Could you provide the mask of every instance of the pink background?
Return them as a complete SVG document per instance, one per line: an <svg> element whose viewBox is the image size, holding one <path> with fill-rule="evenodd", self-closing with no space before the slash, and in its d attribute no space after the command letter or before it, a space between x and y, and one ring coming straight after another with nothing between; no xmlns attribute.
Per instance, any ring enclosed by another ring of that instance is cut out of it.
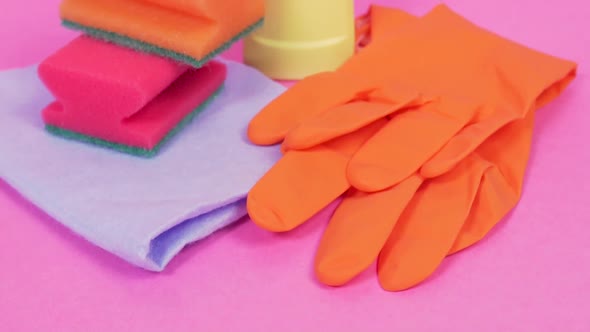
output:
<svg viewBox="0 0 590 332"><path fill-rule="evenodd" d="M590 185L588 167L590 160L590 87L587 68L590 59L588 19L590 6L586 0L504 0L486 1L457 0L446 2L455 10L481 25L532 47L577 61L580 65L579 77L563 96L540 113L531 163L521 204L487 239L471 249L448 259L436 275L417 288L401 293L387 293L378 286L373 268L344 288L328 288L316 283L311 268L314 251L326 221L322 216L289 234L275 235L264 232L246 220L184 250L163 274L154 274L137 269L80 239L24 200L4 183L0 186L0 331L11 331L375 331L590 331ZM39 61L75 35L59 26L56 0L5 0L0 2L0 69L31 64ZM416 14L425 13L436 1L377 1L402 8ZM239 44L226 55L235 59L241 58ZM369 1L357 1L358 10L365 10Z"/></svg>

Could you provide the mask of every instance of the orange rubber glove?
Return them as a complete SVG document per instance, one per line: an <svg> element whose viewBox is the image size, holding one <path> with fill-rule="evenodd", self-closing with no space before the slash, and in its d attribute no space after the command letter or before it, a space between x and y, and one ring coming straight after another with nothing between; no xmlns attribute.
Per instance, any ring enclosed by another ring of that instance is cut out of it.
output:
<svg viewBox="0 0 590 332"><path fill-rule="evenodd" d="M297 203L323 201L329 203L343 192L348 191L332 217L322 238L315 260L315 272L320 281L329 285L343 285L370 266L379 255L378 272L380 283L384 289L393 291L406 289L420 283L435 271L447 254L456 252L477 242L516 205L520 196L532 135L534 112L529 112L527 118L512 123L500 130L448 173L426 181L417 174L386 190L374 193L365 193L348 187L345 172L347 160L367 139L385 125L386 120L378 121L356 132L307 150L290 150L258 183L248 195L248 208L254 221L265 228L274 231L284 231L298 226L308 208ZM264 206L260 205L258 198L263 198ZM301 200L301 195L311 198Z"/></svg>
<svg viewBox="0 0 590 332"><path fill-rule="evenodd" d="M275 144L286 138L283 149L304 149L352 132L378 118L358 116L353 120L325 122L317 119L318 114L331 120L338 118L342 107L356 101L388 103L391 95L396 96L396 89L402 86L420 96L425 102L421 107L396 109L397 115L386 112L382 114L393 119L354 155L348 166L349 182L358 189L370 192L382 190L392 186L419 170L425 177L433 177L448 171L498 129L512 121L523 118L529 110L549 101L562 90L575 75L575 64L534 51L479 28L454 13L441 4L420 20L403 19L411 23L396 25L395 33L387 34L382 27L374 28L384 37L375 40L336 71L315 75L300 82L266 107L250 123L248 135L257 144ZM388 153L383 153L382 146L388 146ZM381 9L375 7L375 16Z"/></svg>
<svg viewBox="0 0 590 332"><path fill-rule="evenodd" d="M379 277L384 289L401 290L419 283L434 271L447 253L453 253L479 241L516 203L519 196L532 133L533 112L522 111L523 120L505 120L508 126L494 124L498 129L490 130L490 118L480 117L489 122L469 122L451 146L461 142L460 157L447 162L440 176L425 180L422 173L414 173L396 185L375 193L366 193L350 188L345 168L354 157L400 116L392 113L411 114L442 104L469 110L472 95L446 94L443 104L440 98L425 97L399 82L388 82L388 86L369 90L354 90L359 80L351 82L338 81L349 100L343 98L333 107L342 112L339 118L335 112L323 111L332 100L311 94L311 90L300 90L311 99L305 100L315 111L305 114L278 109L265 115L285 122L270 123L272 129L267 137L277 141L288 134L286 156L253 188L248 198L248 209L253 220L264 228L276 231L286 231L299 225L342 193L349 190L329 224L317 254L316 271L320 280L331 285L342 285L371 264L379 253ZM546 74L546 85L556 87L537 99L547 103L573 78L575 71L571 63L562 64L564 69L552 77ZM322 139L307 145L303 151L289 150L303 137L315 139L327 132L335 138L323 143ZM381 155L388 156L395 141L389 141L378 149ZM532 110L542 104L535 99L530 105ZM404 135L415 135L408 126ZM429 124L436 131L438 126L435 120ZM426 113L426 121L432 120L431 114ZM279 98L267 111L281 102ZM372 44L378 41L372 35ZM469 142L474 135L476 143ZM387 31L381 28L370 31Z"/></svg>
<svg viewBox="0 0 590 332"><path fill-rule="evenodd" d="M343 285L372 264L379 254L377 271L380 283L385 290L398 291L415 286L429 277L441 263L446 256L468 247L480 240L516 205L520 197L523 179L528 159L533 130L534 112L530 112L524 120L515 121L503 128L487 140L449 172L432 179L425 180L418 175L412 176L399 185L378 193L364 193L353 189L348 192L331 219L320 243L315 260L315 271L320 281L329 285ZM408 199L419 186L414 196Z"/></svg>

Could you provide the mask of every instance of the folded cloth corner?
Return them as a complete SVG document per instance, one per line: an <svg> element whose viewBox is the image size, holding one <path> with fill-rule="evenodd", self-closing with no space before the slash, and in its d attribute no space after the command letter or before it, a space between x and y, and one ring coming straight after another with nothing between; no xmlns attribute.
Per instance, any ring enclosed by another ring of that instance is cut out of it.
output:
<svg viewBox="0 0 590 332"><path fill-rule="evenodd" d="M257 147L248 142L246 132L249 120L272 100L284 92L285 88L254 69L236 62L223 60L228 66L227 80L221 93L203 113L199 115L154 159L140 158L51 135L45 131L40 112L53 98L38 78L36 66L0 72L0 129L6 139L0 140L0 177L24 197L65 226L95 245L135 265L151 271L162 271L178 252L188 244L204 238L216 231L246 216L245 197L254 184L280 157L279 147Z"/></svg>

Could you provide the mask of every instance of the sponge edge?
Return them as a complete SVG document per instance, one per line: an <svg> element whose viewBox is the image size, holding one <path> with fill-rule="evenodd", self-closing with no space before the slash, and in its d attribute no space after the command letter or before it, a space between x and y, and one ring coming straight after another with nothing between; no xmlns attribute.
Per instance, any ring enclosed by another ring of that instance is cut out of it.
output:
<svg viewBox="0 0 590 332"><path fill-rule="evenodd" d="M149 53L156 54L182 62L198 68L261 25L264 15L264 0L206 0L189 2L180 0L171 1L157 0L63 0L59 10L64 27L84 32L91 36Z"/></svg>
<svg viewBox="0 0 590 332"><path fill-rule="evenodd" d="M123 117L127 117L135 113L149 102L186 72L190 67L168 59L141 53L109 43L103 42L87 36L81 35L45 59L40 65L38 70L40 78L58 100L68 101L67 108L82 106L96 112L104 112L104 98L109 95L107 108ZM102 109L97 109L97 105L101 105Z"/></svg>
<svg viewBox="0 0 590 332"><path fill-rule="evenodd" d="M144 54L85 36L80 36L41 63L38 70L41 80L57 99L42 111L43 120L50 132L69 138L73 138L137 155L152 156L199 112L206 106L223 85L227 73L226 64L213 60L201 68L197 69L157 56Z"/></svg>
<svg viewBox="0 0 590 332"><path fill-rule="evenodd" d="M63 138L86 143L128 154L140 157L151 158L157 155L165 144L172 140L174 136L185 128L200 113L223 91L223 84L203 103L190 113L167 134L157 145L150 149L125 145L86 135L65 129L52 125L46 124L45 128L49 133Z"/></svg>
<svg viewBox="0 0 590 332"><path fill-rule="evenodd" d="M200 68L217 56L231 47L235 43L247 36L252 32L259 28L263 24L263 20L261 19L247 28L237 35L232 38L201 58L196 58L190 55L186 54L142 41L117 33L83 25L72 21L65 20L61 21L63 26L70 29L80 31L95 38L110 42L139 51L160 56L178 61L196 68Z"/></svg>

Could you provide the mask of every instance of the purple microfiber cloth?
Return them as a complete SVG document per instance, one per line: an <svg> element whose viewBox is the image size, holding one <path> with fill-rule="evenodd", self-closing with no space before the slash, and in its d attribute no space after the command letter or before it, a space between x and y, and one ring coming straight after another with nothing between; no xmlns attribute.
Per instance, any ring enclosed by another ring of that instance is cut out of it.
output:
<svg viewBox="0 0 590 332"><path fill-rule="evenodd" d="M133 264L152 271L161 271L182 248L246 216L245 195L255 183L281 156L278 147L261 148L250 144L246 136L247 123L263 107L286 89L254 69L235 62L224 61L227 65L227 78L224 88L207 109L153 159L143 159L55 137L45 131L40 112L53 98L38 78L36 66L0 72L0 130L7 139L0 140L0 177L38 207L58 221L87 240Z"/></svg>

